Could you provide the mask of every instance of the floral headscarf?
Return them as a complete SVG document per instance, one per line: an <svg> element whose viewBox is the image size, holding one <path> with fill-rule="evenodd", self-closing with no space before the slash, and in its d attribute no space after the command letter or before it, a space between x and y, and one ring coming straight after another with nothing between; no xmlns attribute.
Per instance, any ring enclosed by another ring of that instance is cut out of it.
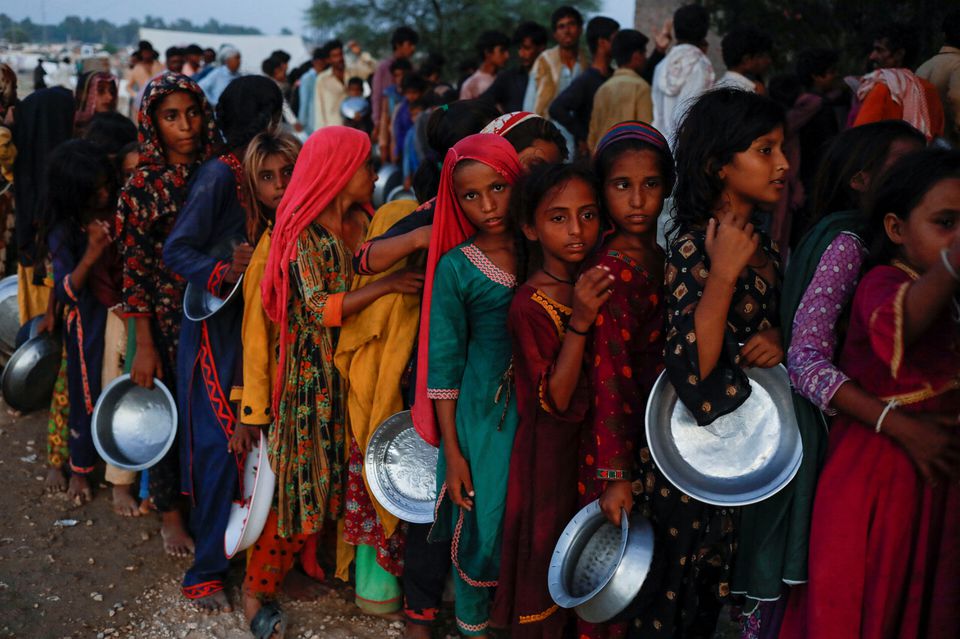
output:
<svg viewBox="0 0 960 639"><path fill-rule="evenodd" d="M75 116L75 126L81 127L85 125L93 118L96 100L101 84L113 84L116 92L117 86L117 78L110 73L104 72L91 72L79 77L76 96L77 104L77 110Z"/></svg>
<svg viewBox="0 0 960 639"><path fill-rule="evenodd" d="M0 114L15 103L17 98L17 76L10 66L4 63L0 63Z"/></svg>

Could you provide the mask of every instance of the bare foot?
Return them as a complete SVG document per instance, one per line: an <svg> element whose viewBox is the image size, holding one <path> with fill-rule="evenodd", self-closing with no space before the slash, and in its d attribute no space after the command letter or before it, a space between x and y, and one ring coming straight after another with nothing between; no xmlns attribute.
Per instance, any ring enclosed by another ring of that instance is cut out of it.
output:
<svg viewBox="0 0 960 639"><path fill-rule="evenodd" d="M252 626L253 620L263 607L264 604L254 595L243 589L243 611L248 626L252 631L256 630ZM282 639L284 628L282 613L275 624L270 639ZM272 606L277 607L274 602Z"/></svg>
<svg viewBox="0 0 960 639"><path fill-rule="evenodd" d="M221 590L210 595L193 600L192 603L199 611L205 614L213 614L228 613L233 611L232 607L224 591Z"/></svg>
<svg viewBox="0 0 960 639"><path fill-rule="evenodd" d="M330 588L316 581L295 567L287 573L282 585L285 594L291 598L298 601L313 601L330 592Z"/></svg>
<svg viewBox="0 0 960 639"><path fill-rule="evenodd" d="M183 518L178 509L162 513L162 520L161 535L165 552L171 556L180 557L186 557L192 555L195 549L194 543L184 525Z"/></svg>
<svg viewBox="0 0 960 639"><path fill-rule="evenodd" d="M406 618L401 611L397 611L386 613L378 613L366 611L361 608L361 610L364 614L382 619L389 621L404 621ZM429 637L429 631L428 634Z"/></svg>
<svg viewBox="0 0 960 639"><path fill-rule="evenodd" d="M46 493L51 494L61 493L67 491L67 479L63 469L51 467L47 471L44 483L44 488Z"/></svg>
<svg viewBox="0 0 960 639"><path fill-rule="evenodd" d="M409 620L405 623L404 639L431 639L431 627L424 625L411 623Z"/></svg>
<svg viewBox="0 0 960 639"><path fill-rule="evenodd" d="M68 498L72 500L76 505L82 505L92 500L92 489L85 475L75 473L70 476L67 490Z"/></svg>
<svg viewBox="0 0 960 639"><path fill-rule="evenodd" d="M112 492L113 509L114 513L122 517L137 517L141 515L138 504L132 493L133 488L133 484L120 485L113 485Z"/></svg>
<svg viewBox="0 0 960 639"><path fill-rule="evenodd" d="M148 497L141 501L139 506L139 510L140 514L145 515L149 514L157 510L152 497Z"/></svg>

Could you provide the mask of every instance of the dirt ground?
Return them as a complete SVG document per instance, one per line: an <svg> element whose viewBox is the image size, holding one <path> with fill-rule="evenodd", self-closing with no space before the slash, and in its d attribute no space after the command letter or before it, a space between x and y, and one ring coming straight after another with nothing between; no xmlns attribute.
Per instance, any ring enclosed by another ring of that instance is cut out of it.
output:
<svg viewBox="0 0 960 639"><path fill-rule="evenodd" d="M121 637L177 639L248 639L250 635L239 611L207 618L187 607L179 592L179 582L190 560L169 558L162 551L157 516L122 519L112 513L109 487L99 482L94 501L79 507L68 502L65 493L52 496L44 495L46 414L42 411L23 417L12 417L0 402L0 525L0 636L30 639L92 638ZM317 602L281 602L289 617L287 639L331 638L386 639L402 636L402 624L362 615L352 602L352 591L343 585ZM237 604L242 565L237 563L231 572L230 600Z"/></svg>

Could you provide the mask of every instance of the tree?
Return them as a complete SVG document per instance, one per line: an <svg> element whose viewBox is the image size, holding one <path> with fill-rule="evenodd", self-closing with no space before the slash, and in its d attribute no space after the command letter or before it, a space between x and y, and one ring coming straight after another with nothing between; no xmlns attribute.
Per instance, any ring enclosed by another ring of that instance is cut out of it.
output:
<svg viewBox="0 0 960 639"><path fill-rule="evenodd" d="M495 28L511 35L516 25L525 20L535 20L547 26L555 5L527 0L314 0L307 12L307 20L324 38L336 36L344 40L354 39L362 43L365 48L385 55L390 53L389 39L393 29L403 23L417 30L421 38L419 49L443 54L448 59L448 68L455 68L459 63L475 60L474 45L477 36L484 30ZM569 3L584 13L596 11L599 6L598 0L576 0Z"/></svg>

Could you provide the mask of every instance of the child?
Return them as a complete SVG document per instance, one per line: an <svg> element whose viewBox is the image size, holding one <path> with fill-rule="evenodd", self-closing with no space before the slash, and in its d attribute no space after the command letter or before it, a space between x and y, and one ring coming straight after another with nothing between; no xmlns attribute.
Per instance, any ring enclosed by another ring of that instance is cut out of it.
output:
<svg viewBox="0 0 960 639"><path fill-rule="evenodd" d="M416 149L417 123L422 114L425 107L425 103L422 99L418 99L409 105L409 112L411 120L411 125L407 130L402 145L402 165L404 180L403 184L405 189L411 189L413 177L421 161Z"/></svg>
<svg viewBox="0 0 960 639"><path fill-rule="evenodd" d="M960 154L954 151L928 150L902 158L880 181L869 205L870 262L875 265L864 277L854 297L849 328L839 360L839 367L867 392L882 399L886 406L867 420L842 413L831 422L828 456L817 486L810 537L810 580L806 591L797 590L791 599L781 637L956 637L960 631L960 597L956 585L960 562L955 542L960 536L960 495L956 481L960 473L960 432L957 427L960 393L956 388L960 365L957 298L960 270ZM912 437L933 454L926 466L888 434L891 418L900 412L914 417Z"/></svg>
<svg viewBox="0 0 960 639"><path fill-rule="evenodd" d="M773 367L783 360L778 310L780 282L777 248L750 223L761 207L769 208L780 199L788 164L782 150L784 134L784 109L767 98L735 89L719 89L704 95L691 107L678 132L676 158L678 179L674 197L677 215L665 272L667 308L666 370L679 398L702 426L737 409L750 395L750 384L742 366ZM724 599L730 594L730 573L738 535L754 534L750 523L734 531L737 518L748 519L762 529L755 505L741 509L709 506L681 493L656 472L652 508L663 571L653 600L640 617L640 634L663 632L665 636L712 634ZM740 549L748 554L755 550L744 542ZM753 576L748 568L745 579Z"/></svg>
<svg viewBox="0 0 960 639"><path fill-rule="evenodd" d="M289 183L300 148L300 142L290 134L274 130L258 134L248 145L243 162L245 205L247 209L246 235L256 247L245 272L243 285L244 307L242 328L243 360L242 388L234 390L231 399L240 399L240 421L228 445L229 450L239 455L246 455L259 440L261 430L269 428L272 420L270 407L272 391L276 376L276 355L279 334L276 325L266 316L262 305L261 282L267 259L276 211ZM255 636L264 634L254 628L279 624L282 614L273 602L278 586L292 567L296 556L306 542L306 534L283 538L277 535L276 509L272 509L262 533L247 557L247 573L243 583L243 612Z"/></svg>
<svg viewBox="0 0 960 639"><path fill-rule="evenodd" d="M92 499L92 489L87 478L98 460L91 434L91 420L95 402L100 394L106 320L112 298L118 298L118 290L112 286L101 287L102 276L98 271L115 270L115 254L108 250L111 241L111 229L107 221L115 195L115 175L106 154L90 141L77 140L63 143L50 157L46 178L48 186L47 199L46 241L52 260L57 301L66 307L66 335L69 411L69 448L71 473L67 496L79 505Z"/></svg>
<svg viewBox="0 0 960 639"><path fill-rule="evenodd" d="M531 243L537 244L541 267L519 288L510 305L508 328L512 339L519 422L511 456L503 529L503 552L491 623L510 630L510 637L564 637L572 630L573 612L558 608L549 595L547 576L554 546L578 507L578 463L582 424L591 405L586 375L582 374L587 335L601 305L608 299L613 277L605 266L589 269L578 279L582 264L599 239L600 220L593 174L582 166L566 164L537 165L514 192L513 223Z"/></svg>
<svg viewBox="0 0 960 639"><path fill-rule="evenodd" d="M136 344L126 354L131 380L138 385L151 389L155 377L162 380L172 393L177 394L176 358L182 315L183 280L173 272L163 260L162 249L187 197L187 184L199 165L211 154L216 134L213 113L198 85L181 74L162 73L145 87L138 118L139 134L138 164L120 193L116 222L123 273L123 312L131 321ZM174 556L188 556L195 548L181 513L179 446L174 446L148 473L151 498L162 519L161 536L165 552Z"/></svg>
<svg viewBox="0 0 960 639"><path fill-rule="evenodd" d="M509 196L521 169L515 150L503 137L482 134L466 137L448 151L443 167L430 240L419 337L416 399L412 409L415 428L428 443L442 446L437 469L438 498L431 540L451 540L457 625L468 636L486 636L491 596L499 574L501 530L510 454L517 422L515 399L512 394L511 348L506 326L508 309L516 284L515 244L508 225Z"/></svg>
<svg viewBox="0 0 960 639"><path fill-rule="evenodd" d="M177 354L176 380L181 432L181 489L192 497L191 527L196 545L195 560L182 583L182 594L204 612L232 611L222 587L229 563L223 552L224 534L238 480L239 458L228 451L228 443L236 427L236 417L227 397L242 347L241 340L242 303L237 299L204 321L183 320ZM224 295L244 272L253 250L246 240L246 211L242 204L245 179L240 161L251 139L279 122L283 102L281 91L271 79L260 76L244 76L230 82L217 104L218 126L224 134L225 148L220 156L204 163L195 172L189 195L163 247L162 258L172 272L215 295ZM231 254L224 244L239 242Z"/></svg>

